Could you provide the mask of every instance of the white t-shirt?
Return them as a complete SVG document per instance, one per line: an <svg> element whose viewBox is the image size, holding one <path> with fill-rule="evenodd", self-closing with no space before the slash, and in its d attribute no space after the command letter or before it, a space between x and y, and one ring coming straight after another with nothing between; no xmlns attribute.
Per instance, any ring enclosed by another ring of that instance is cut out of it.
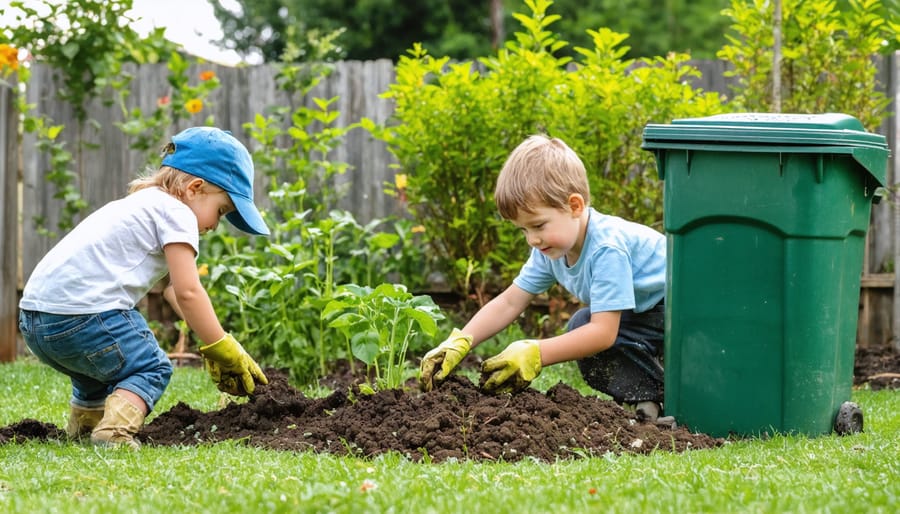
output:
<svg viewBox="0 0 900 514"><path fill-rule="evenodd" d="M590 313L632 309L636 312L644 312L656 305L665 296L666 262L666 236L652 228L617 217L603 214L591 208L588 225L582 250L578 260L573 266L567 266L565 257L553 260L534 249L513 283L531 294L541 294L557 282L584 303L590 306Z"/></svg>
<svg viewBox="0 0 900 514"><path fill-rule="evenodd" d="M19 306L23 309L58 314L90 314L113 310L130 310L167 273L168 269L163 247L171 243L188 243L197 255L199 244L198 221L192 210L177 198L156 188L147 188L107 204L88 216L47 253L35 268L26 285Z"/></svg>

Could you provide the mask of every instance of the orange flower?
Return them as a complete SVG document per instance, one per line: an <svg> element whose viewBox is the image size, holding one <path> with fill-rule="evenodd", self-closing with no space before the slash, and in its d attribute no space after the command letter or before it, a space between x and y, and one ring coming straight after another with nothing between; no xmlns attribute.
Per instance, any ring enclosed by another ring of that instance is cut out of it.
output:
<svg viewBox="0 0 900 514"><path fill-rule="evenodd" d="M18 57L18 49L8 44L0 44L0 69L4 69L8 67L12 70L16 70L19 64Z"/></svg>
<svg viewBox="0 0 900 514"><path fill-rule="evenodd" d="M195 99L188 100L185 104L185 108L190 114L195 114L201 111L203 107L203 103L200 99L194 98Z"/></svg>
<svg viewBox="0 0 900 514"><path fill-rule="evenodd" d="M199 75L200 80L203 81L207 81L212 79L215 78L215 72L214 72L210 70L205 70L207 71L202 71Z"/></svg>
<svg viewBox="0 0 900 514"><path fill-rule="evenodd" d="M160 97L157 102L157 106L159 107L163 107L169 104L170 102L170 97L167 95Z"/></svg>

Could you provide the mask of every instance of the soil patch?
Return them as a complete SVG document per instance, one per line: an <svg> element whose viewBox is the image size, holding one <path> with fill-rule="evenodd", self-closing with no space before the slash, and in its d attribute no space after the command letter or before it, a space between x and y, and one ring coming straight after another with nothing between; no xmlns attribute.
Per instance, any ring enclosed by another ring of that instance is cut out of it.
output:
<svg viewBox="0 0 900 514"><path fill-rule="evenodd" d="M19 443L31 440L41 441L65 439L66 435L64 431L55 425L38 421L29 418L20 421L4 427L0 428L0 444L19 442Z"/></svg>
<svg viewBox="0 0 900 514"><path fill-rule="evenodd" d="M860 386L867 385L871 390L892 389L900 389L900 353L894 351L888 344L876 347L857 347L854 368L854 385Z"/></svg>
<svg viewBox="0 0 900 514"><path fill-rule="evenodd" d="M528 458L550 461L614 453L648 454L654 451L681 452L690 449L714 448L726 443L723 439L692 433L683 427L659 425L638 420L633 413L608 400L582 394L560 382L545 393L530 389L514 395L486 395L466 377L455 375L434 391L424 394L411 387L365 395L352 385L354 378L345 371L323 381L337 391L325 398L310 399L289 384L286 373L268 368L269 386L261 386L248 402L231 404L218 411L202 412L181 403L153 419L137 436L146 445L186 445L207 444L228 440L240 440L250 445L279 450L322 452L369 457L388 452L399 452L414 461L440 462L449 459L497 460L512 461ZM854 383L871 389L900 388L900 356L887 347L857 349ZM0 444L28 440L57 440L66 437L61 429L51 424L27 419L0 429Z"/></svg>
<svg viewBox="0 0 900 514"><path fill-rule="evenodd" d="M513 395L486 395L466 377L454 376L437 389L428 393L395 389L368 395L338 391L323 399L309 399L288 384L285 375L275 370L266 370L271 384L259 388L258 393L246 403L230 405L219 411L204 413L181 403L156 418L141 431L140 438L145 444L186 445L241 439L252 445L283 450L305 450L370 457L387 452L399 452L414 461L428 460L439 462L450 458L514 461L529 457L547 461L608 453L649 453L655 450L676 451L717 447L725 442L703 434L693 434L683 428L674 428L638 421L633 414L613 402L583 395L561 382L544 393L532 389Z"/></svg>

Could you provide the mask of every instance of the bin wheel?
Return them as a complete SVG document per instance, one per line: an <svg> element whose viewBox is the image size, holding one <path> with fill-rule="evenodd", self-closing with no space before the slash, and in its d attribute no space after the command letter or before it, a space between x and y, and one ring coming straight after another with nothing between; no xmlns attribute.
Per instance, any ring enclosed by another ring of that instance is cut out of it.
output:
<svg viewBox="0 0 900 514"><path fill-rule="evenodd" d="M863 412L855 402L845 401L840 407L834 422L834 431L839 435L845 435L863 432Z"/></svg>

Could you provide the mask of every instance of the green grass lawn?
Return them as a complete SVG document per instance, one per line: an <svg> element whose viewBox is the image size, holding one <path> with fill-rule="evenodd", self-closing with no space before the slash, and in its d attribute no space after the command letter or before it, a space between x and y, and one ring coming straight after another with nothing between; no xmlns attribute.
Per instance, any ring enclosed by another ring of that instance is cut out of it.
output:
<svg viewBox="0 0 900 514"><path fill-rule="evenodd" d="M848 436L799 437L787 436L733 442L722 448L677 454L657 452L648 456L621 455L548 463L529 461L514 463L450 462L439 464L414 464L395 454L366 459L258 450L234 443L182 448L144 447L138 452L55 442L0 445L0 512L18 513L211 512L360 512L434 513L689 512L858 512L862 513L895 512L900 504L900 391L854 391L853 396L865 413L865 433ZM0 427L29 417L63 427L68 409L68 379L31 359L22 359L14 363L0 365ZM203 410L217 409L220 396L202 370L178 367L157 411L164 412L181 400ZM576 383L570 367L550 366L534 385L540 389L564 377Z"/></svg>

